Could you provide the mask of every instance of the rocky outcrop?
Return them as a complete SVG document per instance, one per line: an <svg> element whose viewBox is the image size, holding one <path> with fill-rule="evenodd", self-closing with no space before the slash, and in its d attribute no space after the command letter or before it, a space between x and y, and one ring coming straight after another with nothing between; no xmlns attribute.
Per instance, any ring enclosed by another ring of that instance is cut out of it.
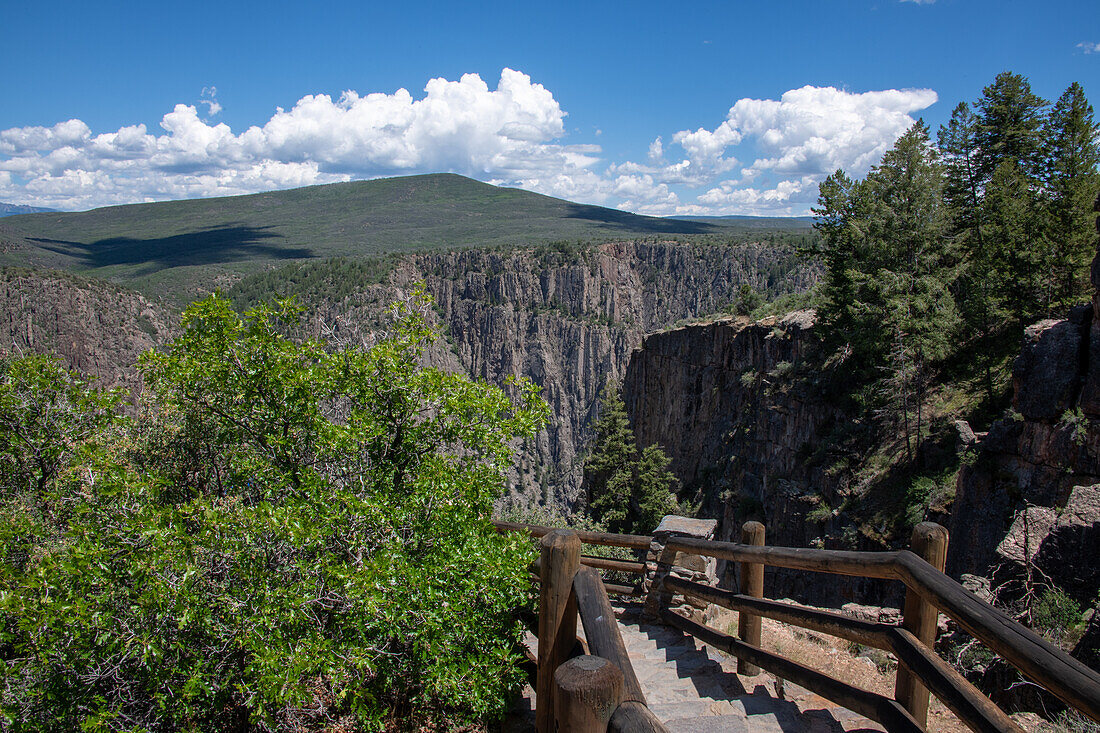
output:
<svg viewBox="0 0 1100 733"><path fill-rule="evenodd" d="M951 540L947 568L950 575L983 581L991 598L1005 605L1036 598L1054 586L1085 608L1095 605L1100 584L1100 566L1096 561L1100 545L1100 252L1092 264L1093 304L1073 310L1068 319L1043 321L1025 329L1023 348L1013 367L1013 408L1007 416L994 422L988 434L973 446L977 460L960 471L951 519ZM1100 631L1095 610L1090 610L1091 618L1072 655L1093 666L1100 657ZM995 679L997 689L1007 686Z"/></svg>
<svg viewBox="0 0 1100 733"><path fill-rule="evenodd" d="M948 559L948 574L992 577L992 592L1006 600L1027 590L1019 581L1021 577L1042 579L1042 585L1054 584L1087 606L1095 601L1100 575L1094 562L1081 562L1095 555L1100 545L1100 343L1100 253L1092 266L1092 282L1097 291L1092 305L1075 308L1067 319L1042 321L1025 329L1022 351L1013 366L1013 408L1005 418L993 422L988 434L974 445L976 460L960 472L951 520L951 543Z"/></svg>
<svg viewBox="0 0 1100 733"><path fill-rule="evenodd" d="M368 344L389 326L388 306L422 281L436 300L436 312L427 315L441 325L445 338L426 354L425 363L451 370L460 370L502 386L511 376L527 376L539 385L553 412L547 429L520 449L512 483L513 496L520 505L542 502L567 511L577 499L588 429L604 384L621 380L630 353L649 331L725 307L744 283L764 292L782 277L785 289L802 290L813 283L814 272L795 260L791 246L772 244L685 244L673 242L617 242L597 247L566 245L524 249L436 252L407 256L397 263L387 284L365 284L338 301L310 302L304 334L344 344ZM117 383L137 386L132 366L140 352L167 341L170 310L159 306L124 288L72 276L19 270L0 281L0 317L7 325L6 350L52 351L73 367Z"/></svg>
<svg viewBox="0 0 1100 733"><path fill-rule="evenodd" d="M141 353L167 340L172 324L171 311L130 290L103 282L61 273L5 268L0 271L0 355L43 352L56 354L71 368L100 379L104 386L122 386L133 391L138 388L139 380L133 367Z"/></svg>
<svg viewBox="0 0 1100 733"><path fill-rule="evenodd" d="M563 508L573 507L577 499L588 432L604 384L621 380L631 353L646 333L677 321L720 310L731 301L743 282L763 290L787 251L766 245L693 245L673 243L618 242L591 248L555 248L502 252L478 250L421 255L415 262L436 302L459 362L471 374L502 385L509 376L528 376L540 387L554 414L549 427L522 451L514 493L521 503L541 502ZM813 273L802 268L788 273L792 289L809 286Z"/></svg>
<svg viewBox="0 0 1100 733"><path fill-rule="evenodd" d="M860 547L864 539L853 531L841 544L838 529L851 525L840 509L848 490L822 461L810 460L843 416L838 408L812 391L800 374L809 351L815 347L812 312L800 312L754 324L745 319L725 318L650 335L632 355L624 380L623 396L639 445L659 444L673 460L669 467L681 482L681 496L701 503L702 515L720 518L716 539L736 542L743 522L751 518L765 522L767 544L804 547L814 545ZM767 569L765 582L770 597L789 596L802 602L836 606L852 601L898 604L898 598L880 582Z"/></svg>

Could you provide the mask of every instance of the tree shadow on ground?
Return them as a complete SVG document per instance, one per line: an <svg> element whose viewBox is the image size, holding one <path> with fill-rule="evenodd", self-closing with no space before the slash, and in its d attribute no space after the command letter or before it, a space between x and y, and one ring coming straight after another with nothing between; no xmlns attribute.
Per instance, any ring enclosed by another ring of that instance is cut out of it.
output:
<svg viewBox="0 0 1100 733"><path fill-rule="evenodd" d="M170 267L219 264L244 260L269 259L296 259L312 257L312 249L264 241L282 238L280 234L268 231L272 227L256 227L230 223L169 236L143 239L127 237L116 237L90 242L82 242L40 238L30 240L44 249L78 259L85 267L94 268L111 266L144 265L140 274L146 274Z"/></svg>

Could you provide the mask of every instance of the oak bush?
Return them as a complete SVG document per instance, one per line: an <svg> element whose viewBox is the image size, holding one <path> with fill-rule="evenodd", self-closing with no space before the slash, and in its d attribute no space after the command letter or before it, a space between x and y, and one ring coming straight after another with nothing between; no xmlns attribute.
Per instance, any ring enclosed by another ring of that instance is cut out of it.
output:
<svg viewBox="0 0 1100 733"><path fill-rule="evenodd" d="M300 314L292 304L258 308L238 317L224 297L212 296L185 311L181 334L166 351L146 353L139 365L147 387L138 419L115 417L79 447L79 466L43 496L42 521L4 530L5 549L20 535L28 560L16 564L6 549L0 576L0 655L5 723L14 730L373 730L470 723L499 715L518 681L516 609L531 601L525 569L532 551L520 537L498 535L488 520L493 499L502 492L513 439L535 433L548 411L533 385L520 381L505 390L422 365L423 348L436 336L425 320L426 298L416 294L398 307L393 329L370 348L336 349L317 341L292 338ZM9 518L21 510L6 493L2 509Z"/></svg>

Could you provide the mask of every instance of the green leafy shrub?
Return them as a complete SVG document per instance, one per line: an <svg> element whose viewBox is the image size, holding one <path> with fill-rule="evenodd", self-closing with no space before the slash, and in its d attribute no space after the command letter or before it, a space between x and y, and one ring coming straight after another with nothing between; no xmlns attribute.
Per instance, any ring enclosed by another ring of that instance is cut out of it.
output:
<svg viewBox="0 0 1100 733"><path fill-rule="evenodd" d="M1031 607L1031 625L1057 638L1061 638L1074 627L1081 623L1082 608L1075 600L1062 590L1058 588L1045 588Z"/></svg>
<svg viewBox="0 0 1100 733"><path fill-rule="evenodd" d="M501 491L514 437L533 434L545 419L546 407L530 383L514 383L511 398L495 387L419 365L423 345L435 336L422 316L427 303L418 297L401 308L392 334L369 350L328 350L323 343L288 339L299 312L287 304L236 315L225 298L212 297L187 309L180 336L165 353L149 352L139 364L149 390L141 418L106 442L83 441L81 465L43 500L38 526L5 527L5 549L18 532L31 551L22 566L5 558L0 598L5 715L24 730L375 730L426 725L456 726L499 715L518 679L515 610L531 600L525 569L532 552L522 537L497 535L488 519L492 501ZM6 494L3 509L10 516L20 510Z"/></svg>
<svg viewBox="0 0 1100 733"><path fill-rule="evenodd" d="M1088 435L1089 423L1088 419L1084 414L1080 407L1070 410L1066 410L1060 419L1059 425L1071 431L1071 440L1077 445L1082 447L1085 443Z"/></svg>
<svg viewBox="0 0 1100 733"><path fill-rule="evenodd" d="M830 520L833 516L833 509L822 499L817 505L806 514L807 521L821 523Z"/></svg>

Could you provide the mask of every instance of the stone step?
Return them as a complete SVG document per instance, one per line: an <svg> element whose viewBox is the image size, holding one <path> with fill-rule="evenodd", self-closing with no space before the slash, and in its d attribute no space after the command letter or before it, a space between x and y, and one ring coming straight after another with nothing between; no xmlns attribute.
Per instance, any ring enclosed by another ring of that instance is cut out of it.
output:
<svg viewBox="0 0 1100 733"><path fill-rule="evenodd" d="M729 715L723 715L665 720L664 724L669 733L749 733L750 727L748 719L742 715L733 714Z"/></svg>
<svg viewBox="0 0 1100 733"><path fill-rule="evenodd" d="M657 718L663 722L668 720L718 716L725 715L737 715L739 709L729 702L722 700L703 700L698 699L675 702L656 702L650 701L649 708Z"/></svg>
<svg viewBox="0 0 1100 733"><path fill-rule="evenodd" d="M672 733L749 733L844 733L845 729L880 728L851 712L835 706L805 690L789 683L777 694L774 676L767 674L748 677L736 675L736 660L674 629L637 622L637 615L628 615L629 623L620 623L620 631L632 665L652 711ZM534 690L527 690L524 696L527 700L523 718L529 721L534 701ZM537 639L528 634L528 647L537 652Z"/></svg>

